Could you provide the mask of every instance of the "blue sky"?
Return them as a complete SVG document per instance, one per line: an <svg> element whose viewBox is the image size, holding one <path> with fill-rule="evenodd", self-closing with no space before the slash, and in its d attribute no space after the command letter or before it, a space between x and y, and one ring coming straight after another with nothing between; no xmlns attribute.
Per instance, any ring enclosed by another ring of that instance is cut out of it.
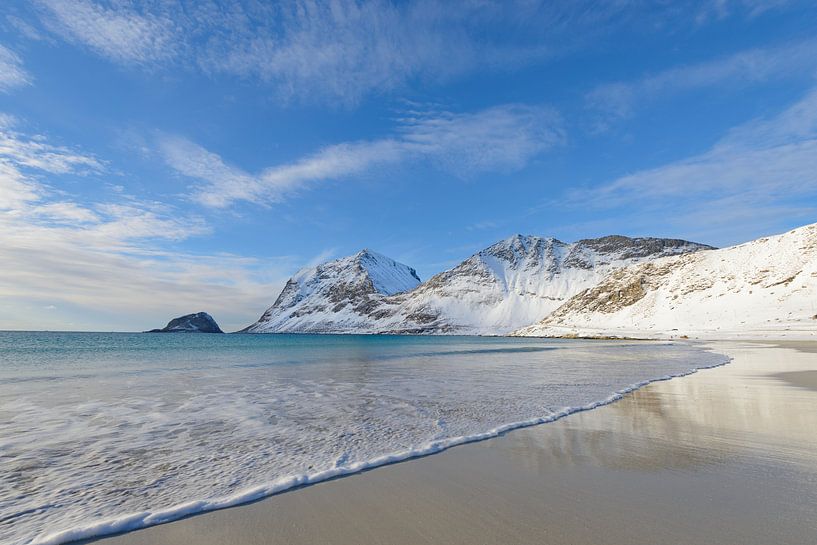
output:
<svg viewBox="0 0 817 545"><path fill-rule="evenodd" d="M206 309L228 330L252 323L274 299L287 277L299 268L368 247L415 267L424 279L513 232L551 236L567 241L610 234L678 237L724 246L813 222L817 216L817 13L811 2L705 0L690 2L567 1L359 2L172 2L161 0L11 0L0 11L0 329L136 330L159 326L175 315Z"/></svg>

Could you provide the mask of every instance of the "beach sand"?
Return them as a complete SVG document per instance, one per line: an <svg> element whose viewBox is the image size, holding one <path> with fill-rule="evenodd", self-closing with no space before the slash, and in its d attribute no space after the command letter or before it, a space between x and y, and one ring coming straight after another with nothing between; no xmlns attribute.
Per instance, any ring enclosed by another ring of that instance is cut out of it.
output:
<svg viewBox="0 0 817 545"><path fill-rule="evenodd" d="M775 345L731 342L711 345L735 358L731 364L669 381L654 383L610 405L591 411L578 413L549 424L513 431L499 438L457 447L442 453L287 492L265 500L97 541L109 545L186 544L358 544L602 544L817 544L817 343L782 343Z"/></svg>

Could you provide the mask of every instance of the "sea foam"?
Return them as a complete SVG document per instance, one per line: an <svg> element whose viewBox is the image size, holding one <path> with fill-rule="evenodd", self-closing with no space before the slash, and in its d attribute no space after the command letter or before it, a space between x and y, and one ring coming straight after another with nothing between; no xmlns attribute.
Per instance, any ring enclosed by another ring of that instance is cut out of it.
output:
<svg viewBox="0 0 817 545"><path fill-rule="evenodd" d="M21 363L12 387L0 387L0 412L11 415L10 424L0 424L2 452L11 454L1 463L4 476L0 499L4 514L0 535L7 543L55 544L133 530L255 500L301 486L440 451L462 444L494 437L512 429L550 422L569 414L605 405L644 385L725 363L727 358L694 347L668 343L598 343L500 339L388 340L303 338L291 346L280 340L208 348L193 358L197 345L168 346L152 355L162 363L139 364L140 358L130 358L131 346L100 358L120 357L130 362L119 366L103 365L98 354L80 369L51 365L64 378L56 384L39 371L26 373Z"/></svg>

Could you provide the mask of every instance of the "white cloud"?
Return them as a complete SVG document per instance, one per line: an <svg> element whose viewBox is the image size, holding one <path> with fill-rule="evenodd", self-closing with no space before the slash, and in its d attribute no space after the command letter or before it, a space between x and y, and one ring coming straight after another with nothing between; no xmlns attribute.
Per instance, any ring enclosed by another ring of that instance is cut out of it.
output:
<svg viewBox="0 0 817 545"><path fill-rule="evenodd" d="M805 141L766 148L744 149L729 149L715 148L706 153L667 165L622 177L596 193L595 197L610 204L637 200L686 198L708 192L716 195L725 192L762 192L771 196L775 194L801 195L817 192L817 140L811 139Z"/></svg>
<svg viewBox="0 0 817 545"><path fill-rule="evenodd" d="M796 2L792 0L709 0L702 3L696 17L697 23L705 23L714 20L721 20L737 13L744 14L750 18L756 17L764 12L785 7Z"/></svg>
<svg viewBox="0 0 817 545"><path fill-rule="evenodd" d="M100 221L99 215L93 211L72 202L53 202L34 207L30 212L33 216L42 218L56 222L62 222L75 225L84 224L96 223Z"/></svg>
<svg viewBox="0 0 817 545"><path fill-rule="evenodd" d="M718 86L724 86L736 88L785 76L807 76L817 74L817 41L810 40L776 47L752 49L709 61L677 67L654 74L632 82L615 82L602 85L589 92L585 97L588 107L602 114L606 120L629 117L636 106L657 98L692 90Z"/></svg>
<svg viewBox="0 0 817 545"><path fill-rule="evenodd" d="M714 193L728 191L801 194L817 192L817 89L771 119L754 120L733 129L709 151L671 164L621 177L598 192L596 196L601 200L618 199L673 198L709 192Z"/></svg>
<svg viewBox="0 0 817 545"><path fill-rule="evenodd" d="M281 97L298 100L315 96L335 102L353 103L369 92L386 92L416 80L443 80L479 68L505 69L550 55L549 47L538 42L492 43L485 31L486 26L501 23L520 28L517 6L505 6L492 2L460 2L455 10L443 3L427 0L399 4L385 0L297 0L278 2L233 1L225 2L185 2L171 3L159 0L37 0L44 25L54 33L121 64L151 64L197 66L205 73L234 75L269 82Z"/></svg>
<svg viewBox="0 0 817 545"><path fill-rule="evenodd" d="M817 194L817 88L782 112L770 118L754 120L734 128L706 152L658 167L623 176L601 187L571 192L567 203L584 207L613 208L620 207L629 209L628 220L631 224L645 217L671 224L683 225L688 230L701 233L722 233L725 228L734 233L751 233L764 226L789 228L789 223L814 214L813 207L801 204Z"/></svg>
<svg viewBox="0 0 817 545"><path fill-rule="evenodd" d="M33 26L23 19L15 15L8 14L5 19L9 26L18 32L23 37L30 40L40 41L45 39L43 35Z"/></svg>
<svg viewBox="0 0 817 545"><path fill-rule="evenodd" d="M25 327L129 329L141 323L144 329L165 323L173 315L205 309L218 316L225 328L237 328L254 321L282 284L281 278L290 263L286 258L266 262L234 255L194 255L173 249L168 244L210 232L204 221L163 204L136 200L122 195L116 202L80 202L43 184L41 176L49 173L50 180L66 174L74 176L101 171L101 161L68 148L50 144L45 137L11 132L4 123L0 129L0 230L3 234L0 253L0 301L0 329ZM59 312L53 312L46 305L58 306Z"/></svg>
<svg viewBox="0 0 817 545"><path fill-rule="evenodd" d="M20 57L14 52L0 44L0 91L7 92L15 88L31 84L31 77L23 67L23 63Z"/></svg>
<svg viewBox="0 0 817 545"><path fill-rule="evenodd" d="M208 207L225 207L237 201L246 201L262 204L280 201L294 192L321 181L345 179L384 165L415 161L428 161L458 176L467 176L483 171L521 169L534 157L565 140L559 116L550 109L513 104L494 107L474 113L428 112L411 112L400 119L398 129L391 137L375 140L342 143L330 146L294 162L268 168L257 174L252 174L224 162L221 157L185 139L173 136L161 138L159 147L167 163L181 174L202 182L193 187L193 198Z"/></svg>
<svg viewBox="0 0 817 545"><path fill-rule="evenodd" d="M232 17L233 31L227 40L210 41L199 61L204 70L254 77L273 83L285 97L298 98L300 93L306 92L348 103L357 101L364 93L389 91L414 79L445 79L471 70L487 59L486 50L477 46L468 30L468 19L478 10L476 4L459 3L456 13L435 2L412 2L401 4L377 0L365 2L340 0L332 2L303 0L298 2L284 3L266 13L253 10L245 5L242 19ZM260 16L280 23L274 26L254 24ZM244 16L253 19L245 22Z"/></svg>
<svg viewBox="0 0 817 545"><path fill-rule="evenodd" d="M100 170L102 166L98 160L91 156L81 154L65 148L47 143L41 135L26 137L12 129L18 122L12 115L0 113L0 211L4 210L17 213L26 208L30 203L40 200L48 190L28 172L32 170L56 174L65 174L80 171Z"/></svg>
<svg viewBox="0 0 817 545"><path fill-rule="evenodd" d="M474 113L433 112L403 119L403 124L399 132L408 149L421 155L431 158L450 172L464 176L472 173L496 170L516 170L522 168L536 155L564 141L565 137L559 116L552 109L516 104L510 104L493 107Z"/></svg>
<svg viewBox="0 0 817 545"><path fill-rule="evenodd" d="M48 26L66 39L83 44L100 54L115 61L130 63L146 63L170 59L176 54L177 43L173 35L174 29L171 21L161 16L137 11L136 6L117 2L107 7L89 0L36 0L45 13L45 21Z"/></svg>
<svg viewBox="0 0 817 545"><path fill-rule="evenodd" d="M43 24L55 34L119 63L184 68L196 67L206 74L236 76L269 83L280 99L301 101L317 99L336 104L354 104L367 94L386 93L417 83L442 82L476 71L508 71L573 51L617 31L667 32L739 14L755 15L778 1L700 2L599 2L595 0L553 0L546 2L523 0L464 0L453 4L439 0L284 0L270 3L251 0L204 1L128 0L36 0Z"/></svg>
<svg viewBox="0 0 817 545"><path fill-rule="evenodd" d="M0 160L0 211L4 210L13 210L18 209L31 201L36 201L39 197L40 189L39 185L31 182L12 164L7 161Z"/></svg>
<svg viewBox="0 0 817 545"><path fill-rule="evenodd" d="M75 152L67 148L46 143L41 135L24 138L9 128L9 119L14 119L9 116L5 116L6 124L0 123L0 158L10 161L20 166L35 169L54 174L64 174L79 171L97 171L103 168L102 163L94 157Z"/></svg>

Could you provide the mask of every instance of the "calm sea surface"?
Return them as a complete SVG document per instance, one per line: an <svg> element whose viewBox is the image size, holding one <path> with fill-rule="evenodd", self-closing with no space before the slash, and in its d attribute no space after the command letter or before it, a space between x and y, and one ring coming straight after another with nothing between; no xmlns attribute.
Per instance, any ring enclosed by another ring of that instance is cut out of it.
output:
<svg viewBox="0 0 817 545"><path fill-rule="evenodd" d="M616 393L638 383L724 363L725 357L686 344L459 337L156 334L0 332L0 543L54 543L146 526L200 511L236 504L305 483L421 454L609 401Z"/></svg>

